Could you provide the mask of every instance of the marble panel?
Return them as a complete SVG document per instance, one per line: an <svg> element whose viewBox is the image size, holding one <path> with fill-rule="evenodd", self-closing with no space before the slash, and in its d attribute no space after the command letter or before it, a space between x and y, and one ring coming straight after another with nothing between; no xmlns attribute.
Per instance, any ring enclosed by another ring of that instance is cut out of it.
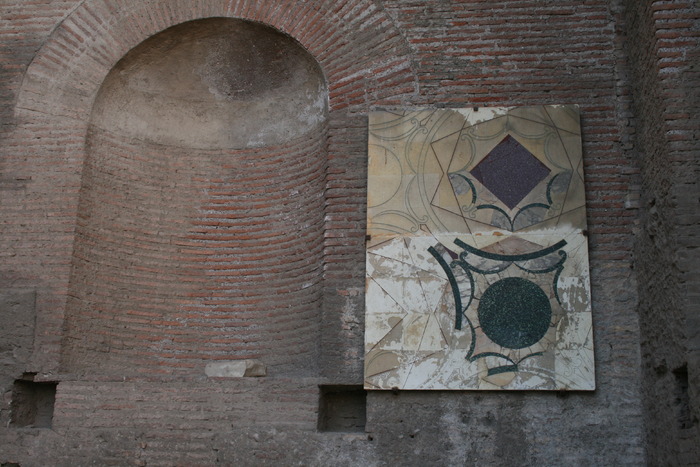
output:
<svg viewBox="0 0 700 467"><path fill-rule="evenodd" d="M594 390L595 384L586 223L579 112L576 106L535 106L537 107L373 112L369 120L368 220L365 354L365 389L511 390Z"/></svg>

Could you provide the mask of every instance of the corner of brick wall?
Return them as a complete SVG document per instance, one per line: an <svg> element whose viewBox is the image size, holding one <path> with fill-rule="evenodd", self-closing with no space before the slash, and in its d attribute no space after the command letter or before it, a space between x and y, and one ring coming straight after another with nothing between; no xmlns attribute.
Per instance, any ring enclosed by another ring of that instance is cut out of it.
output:
<svg viewBox="0 0 700 467"><path fill-rule="evenodd" d="M700 264L698 228L700 221L700 186L697 181L700 174L700 159L698 155L699 101L697 89L700 84L698 65L700 9L695 1L627 1L628 47L633 78L632 85L636 123L636 148L642 170L641 228L635 245L635 267L639 273L641 339L644 401L649 463L656 464L669 462L681 465L693 464L700 456L700 351L700 301L697 292L700 282L697 270Z"/></svg>

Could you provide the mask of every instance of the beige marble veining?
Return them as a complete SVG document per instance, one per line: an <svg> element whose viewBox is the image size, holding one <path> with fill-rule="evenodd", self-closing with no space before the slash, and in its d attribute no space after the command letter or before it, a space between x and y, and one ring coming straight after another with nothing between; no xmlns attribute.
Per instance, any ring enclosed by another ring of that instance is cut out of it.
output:
<svg viewBox="0 0 700 467"><path fill-rule="evenodd" d="M595 386L583 171L578 109L574 106L540 106L536 107L372 112L369 121L367 280L365 334L365 385L366 389L593 390ZM516 172L515 187L504 182L504 170ZM473 169L483 162L479 169L489 183L482 185ZM527 171L537 170L537 178L522 185L517 177L536 177ZM523 168L506 160L525 161ZM515 149L502 150L508 140ZM511 201L507 204L500 198L507 195Z"/></svg>

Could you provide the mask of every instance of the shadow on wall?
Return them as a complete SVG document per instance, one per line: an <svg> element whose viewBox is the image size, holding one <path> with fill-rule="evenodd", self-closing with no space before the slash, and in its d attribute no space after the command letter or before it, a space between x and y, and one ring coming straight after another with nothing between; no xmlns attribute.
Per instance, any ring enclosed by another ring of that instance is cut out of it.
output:
<svg viewBox="0 0 700 467"><path fill-rule="evenodd" d="M327 90L322 73L314 59L294 40L266 26L234 19L206 19L181 24L153 36L129 52L106 77L92 111L82 183L62 354L62 371L75 373L204 375L204 365L215 360L261 359L267 366L269 375L316 375L317 369L323 262L323 231L326 154Z"/></svg>

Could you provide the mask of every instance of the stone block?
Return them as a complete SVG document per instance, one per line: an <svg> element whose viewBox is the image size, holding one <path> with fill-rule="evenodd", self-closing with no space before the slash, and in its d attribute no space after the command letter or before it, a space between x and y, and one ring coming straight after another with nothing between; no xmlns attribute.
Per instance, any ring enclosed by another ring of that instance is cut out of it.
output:
<svg viewBox="0 0 700 467"><path fill-rule="evenodd" d="M251 377L257 377L266 376L266 366L260 360L249 359L245 360L223 361L206 364L205 373L208 377L228 378Z"/></svg>

